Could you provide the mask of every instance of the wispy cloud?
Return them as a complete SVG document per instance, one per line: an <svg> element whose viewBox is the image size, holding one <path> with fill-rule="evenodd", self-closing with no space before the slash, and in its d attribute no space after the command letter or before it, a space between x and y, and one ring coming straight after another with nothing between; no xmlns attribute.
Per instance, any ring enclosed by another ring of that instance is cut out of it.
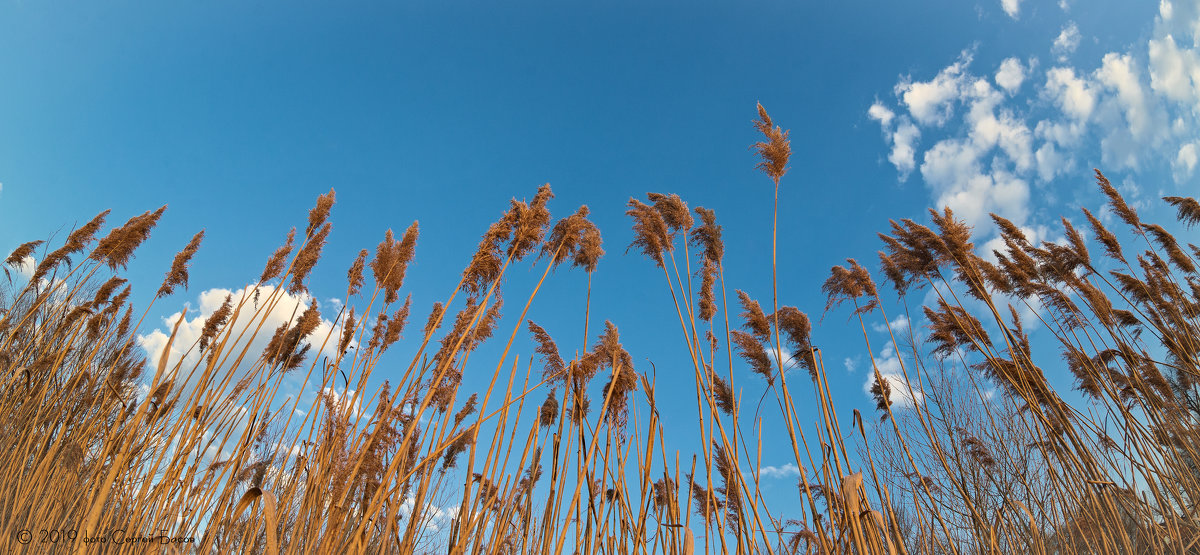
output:
<svg viewBox="0 0 1200 555"><path fill-rule="evenodd" d="M1010 17L1016 20L1019 16L1020 0L1002 0L1000 1L1003 11Z"/></svg>
<svg viewBox="0 0 1200 555"><path fill-rule="evenodd" d="M760 476L767 478L791 478L800 476L800 470L795 464L787 463L780 466L764 466L760 468Z"/></svg>
<svg viewBox="0 0 1200 555"><path fill-rule="evenodd" d="M1074 21L1069 21L1062 29L1059 34L1055 39L1052 46L1052 52L1059 62L1066 62L1075 51L1080 43L1081 37L1078 27Z"/></svg>
<svg viewBox="0 0 1200 555"><path fill-rule="evenodd" d="M882 333L888 332L890 327L891 332L898 334L907 330L909 326L909 320L907 316L902 314L886 324L880 323L873 323L872 328L874 331Z"/></svg>

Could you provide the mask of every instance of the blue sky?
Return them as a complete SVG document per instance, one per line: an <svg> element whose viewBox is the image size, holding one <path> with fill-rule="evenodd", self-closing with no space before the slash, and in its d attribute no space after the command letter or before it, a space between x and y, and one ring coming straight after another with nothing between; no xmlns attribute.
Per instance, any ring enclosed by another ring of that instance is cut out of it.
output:
<svg viewBox="0 0 1200 555"><path fill-rule="evenodd" d="M413 293L415 321L422 322L432 302L446 298L486 227L514 197L529 197L546 181L554 187L556 218L588 203L608 250L594 281L592 331L612 319L641 371L653 360L661 379L691 374L662 276L649 260L623 252L632 237L623 204L649 191L678 193L693 206L711 207L726 230L726 285L770 301L770 181L754 169L754 104L760 101L791 134L794 155L781 189L780 300L818 317L825 302L819 291L831 265L853 256L874 269L878 238L890 218L925 219L925 208L948 203L980 226L981 244L991 236L985 213L1000 212L1046 240L1059 235L1058 216L1101 206L1089 173L1096 166L1153 215L1149 201L1164 194L1196 195L1200 137L1200 7L1197 2L947 1L932 2L542 3L489 4L364 2L336 7L315 3L0 2L0 251L65 230L110 207L113 224L166 203L170 206L159 228L131 265L136 303L144 307L174 255L200 227L208 233L193 266L190 290L157 303L146 332L186 304L203 312L202 291L244 288L320 194L335 187L334 230L312 285L321 300L343 295L345 270L360 248L373 248L389 227L399 232L418 219L423 231L405 289ZM841 311L826 318L815 334L845 408L873 406L862 387L867 363L861 336ZM579 347L584 275L560 269L529 314L556 336L565 355ZM525 263L508 280L509 326L535 277ZM525 355L533 350L523 330L516 348ZM491 374L486 349L476 369ZM874 335L874 352L886 351L882 334Z"/></svg>

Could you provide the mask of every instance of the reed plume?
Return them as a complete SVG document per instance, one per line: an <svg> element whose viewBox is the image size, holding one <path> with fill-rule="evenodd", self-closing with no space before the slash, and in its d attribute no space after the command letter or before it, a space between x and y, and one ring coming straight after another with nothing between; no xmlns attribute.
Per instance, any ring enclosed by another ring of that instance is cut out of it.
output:
<svg viewBox="0 0 1200 555"><path fill-rule="evenodd" d="M101 239L93 250L90 258L107 264L110 269L125 268L132 257L134 251L146 240L166 209L166 205L153 212L148 212L132 218L124 225L111 231L107 236Z"/></svg>
<svg viewBox="0 0 1200 555"><path fill-rule="evenodd" d="M587 217L591 211L585 204L579 208L576 213L560 220L551 228L542 247L540 256L553 255L558 250L558 255L552 259L552 264L556 267L563 261L570 259L574 267L583 268L586 273L595 272L599 259L603 256L602 239L599 230Z"/></svg>
<svg viewBox="0 0 1200 555"><path fill-rule="evenodd" d="M268 260L264 269L259 279L259 283L265 283L279 276L283 271L285 267L286 258L290 255L293 248L296 228L292 228L288 234L285 244L277 249Z"/></svg>
<svg viewBox="0 0 1200 555"><path fill-rule="evenodd" d="M385 291L385 303L391 303L398 300L398 291L403 285L408 264L410 264L415 255L415 247L419 234L419 222L414 222L406 231L401 241L396 241L390 229L386 232L384 240L377 246L375 258L371 261L371 268L376 280L376 286Z"/></svg>
<svg viewBox="0 0 1200 555"><path fill-rule="evenodd" d="M538 345L534 352L542 356L544 364L543 377L547 382L553 382L565 378L565 363L560 354L557 345L548 333L540 326L532 321L528 321L528 328Z"/></svg>
<svg viewBox="0 0 1200 555"><path fill-rule="evenodd" d="M1200 221L1200 202L1193 198L1189 197L1167 196L1162 199L1178 209L1177 219L1190 228Z"/></svg>
<svg viewBox="0 0 1200 555"><path fill-rule="evenodd" d="M1141 233L1141 223L1134 209L1128 205L1124 199L1117 190L1105 176L1097 168L1094 172L1097 183L1102 193L1108 197L1109 201L1109 206L1116 215L1123 221L1130 226L1137 232Z"/></svg>
<svg viewBox="0 0 1200 555"><path fill-rule="evenodd" d="M712 259L705 257L700 271L702 278L699 292L698 293L698 316L702 320L711 322L717 311L716 299L714 289L716 283L716 279L719 271L716 263Z"/></svg>
<svg viewBox="0 0 1200 555"><path fill-rule="evenodd" d="M368 249L362 249L347 272L347 298L351 297L359 293L365 282L363 275L366 259L369 255Z"/></svg>
<svg viewBox="0 0 1200 555"><path fill-rule="evenodd" d="M712 376L712 391L718 408L727 415L731 416L736 413L734 394L732 389L726 381L722 379L720 375L714 373Z"/></svg>
<svg viewBox="0 0 1200 555"><path fill-rule="evenodd" d="M357 327L358 323L355 319L355 308L351 307L343 320L342 327L342 334L338 344L337 353L342 357L348 350L353 340L355 331Z"/></svg>
<svg viewBox="0 0 1200 555"><path fill-rule="evenodd" d="M540 245L550 221L550 214L545 204L554 196L547 184L540 187L532 202L512 200L508 211L485 232L475 254L463 274L462 290L473 297L487 290L488 286L499 279L505 258L520 260Z"/></svg>
<svg viewBox="0 0 1200 555"><path fill-rule="evenodd" d="M715 211L698 206L695 211L700 220L690 232L690 239L691 244L701 247L705 259L710 260L718 265L723 261L724 247L722 236L722 227L715 222Z"/></svg>
<svg viewBox="0 0 1200 555"><path fill-rule="evenodd" d="M744 322L742 326L761 342L768 341L770 334L770 324L759 303L743 291L736 290L743 311L740 315Z"/></svg>
<svg viewBox="0 0 1200 555"><path fill-rule="evenodd" d="M757 104L759 119L754 121L755 128L763 135L766 140L754 144L752 148L758 152L762 160L756 167L765 173L778 185L780 180L787 172L787 163L791 153L789 136L789 131L782 130L779 126L775 126L762 104Z"/></svg>
<svg viewBox="0 0 1200 555"><path fill-rule="evenodd" d="M686 203L676 194L651 193L647 193L647 199L652 203L654 208L660 215L670 231L671 243L674 239L674 234L683 231L688 231L692 227L693 219Z"/></svg>
<svg viewBox="0 0 1200 555"><path fill-rule="evenodd" d="M18 246L5 260L5 264L15 268L23 264L25 259L30 256L37 247L45 243L43 240L37 240L24 243Z"/></svg>
<svg viewBox="0 0 1200 555"><path fill-rule="evenodd" d="M631 198L627 204L629 208L625 213L634 220L633 229L635 238L626 250L630 248L637 247L660 267L664 266L664 253L673 250L672 235L666 222L661 213L652 206Z"/></svg>
<svg viewBox="0 0 1200 555"><path fill-rule="evenodd" d="M198 349L203 353L216 337L218 333L227 322L232 310L232 295L227 295L222 303L205 321L202 330L198 345Z"/></svg>
<svg viewBox="0 0 1200 555"><path fill-rule="evenodd" d="M891 385L889 381L883 377L878 368L874 368L874 376L870 390L872 396L876 402L876 408L880 415L880 421L886 421L889 417L892 404L891 395Z"/></svg>
<svg viewBox="0 0 1200 555"><path fill-rule="evenodd" d="M298 294L307 292L307 286L303 283L318 261L331 229L331 225L327 221L316 233L312 235L300 250L296 254L291 271L292 279L287 291L292 294Z"/></svg>
<svg viewBox="0 0 1200 555"><path fill-rule="evenodd" d="M316 232L323 227L330 214L331 209L336 200L336 192L331 188L328 193L319 196L315 205L310 211L308 215L308 224L305 233L305 238L311 240Z"/></svg>
<svg viewBox="0 0 1200 555"><path fill-rule="evenodd" d="M198 250L205 233L202 229L190 241L175 257L168 273L155 296L161 297L169 295L173 292L175 287L182 285L186 291L189 277L188 272L188 265L191 259Z"/></svg>
<svg viewBox="0 0 1200 555"><path fill-rule="evenodd" d="M387 326L383 336L380 348L381 353L401 338L404 329L408 320L411 307L412 298L410 294L406 299L404 304L393 313L387 320Z"/></svg>
<svg viewBox="0 0 1200 555"><path fill-rule="evenodd" d="M94 240L97 233L103 226L111 210L103 210L87 223L71 232L62 248L69 254L81 252Z"/></svg>
<svg viewBox="0 0 1200 555"><path fill-rule="evenodd" d="M539 425L543 428L548 428L554 425L557 419L559 410L559 403L556 394L556 390L551 389L547 395L545 400L539 409L538 416Z"/></svg>

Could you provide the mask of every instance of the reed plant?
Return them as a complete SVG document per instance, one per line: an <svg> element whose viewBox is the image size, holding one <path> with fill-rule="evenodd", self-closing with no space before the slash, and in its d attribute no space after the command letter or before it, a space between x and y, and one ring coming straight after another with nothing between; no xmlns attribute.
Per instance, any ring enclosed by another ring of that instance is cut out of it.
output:
<svg viewBox="0 0 1200 555"><path fill-rule="evenodd" d="M811 317L781 297L777 264L780 187L799 186L786 179L791 150L787 133L759 105L755 151L774 191L770 304L725 283L722 228L714 211L659 192L628 201L634 249L660 271L678 323L678 383L691 383L696 418L663 422L657 373L634 362L615 323L591 315L591 284L605 245L586 205L554 221L550 186L512 204L486 230L457 282L422 316L404 282L419 241L418 223L360 252L349 267L341 311L324 315L307 290L332 228L333 191L319 197L301 233L293 228L254 284L225 299L194 340L179 338L180 313L161 353L147 355L136 339L156 301L188 285L188 268L205 235L201 231L180 251L146 308L137 311L123 269L163 216L164 208L137 216L103 234L108 211L72 232L60 246L25 242L5 260L0 333L0 541L3 552L342 553L888 553L1189 553L1199 551L1200 298L1199 247L1179 241L1166 227L1144 221L1099 171L1094 174L1112 224L1084 209L1087 233L1063 218L1064 241L1036 244L1013 222L993 216L1003 248L985 254L972 242L974 231L947 209L930 211L929 226L906 218L881 235L880 276L895 295L881 293L870 270L852 258L830 270L822 316L842 314L857 323L872 363L874 412L840 405L820 347ZM547 330L527 317L540 289L564 264L586 276L580 323L585 348L567 356ZM785 449L800 475L785 504L765 491L763 430ZM877 362L867 322L888 321L888 309L914 323L887 333L899 372ZM523 261L541 274L530 291L504 292L506 274ZM1200 203L1188 197L1164 198L1178 213L1176 229L1200 223ZM296 380L321 393L306 402L279 393ZM471 362L480 344L499 342L498 356ZM468 371L488 384L478 392L464 390Z"/></svg>

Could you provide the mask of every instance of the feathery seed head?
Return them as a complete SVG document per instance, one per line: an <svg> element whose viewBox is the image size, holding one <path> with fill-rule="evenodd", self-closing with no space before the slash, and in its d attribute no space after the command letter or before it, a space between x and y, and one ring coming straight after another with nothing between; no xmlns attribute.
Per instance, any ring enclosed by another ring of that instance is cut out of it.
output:
<svg viewBox="0 0 1200 555"><path fill-rule="evenodd" d="M673 238L675 233L688 230L692 227L693 219L686 203L676 194L647 193L647 197L662 217L670 230Z"/></svg>
<svg viewBox="0 0 1200 555"><path fill-rule="evenodd" d="M1174 196L1167 196L1162 199L1178 209L1177 219L1189 228L1200 221L1200 203L1195 198Z"/></svg>
<svg viewBox="0 0 1200 555"><path fill-rule="evenodd" d="M321 228L326 221L335 202L335 191L331 188L328 193L319 196L315 206L310 211L308 217L308 225L305 232L306 238L311 239L316 231Z"/></svg>
<svg viewBox="0 0 1200 555"><path fill-rule="evenodd" d="M722 237L722 227L715 222L715 211L701 207L697 207L695 211L701 221L690 231L690 243L702 247L704 257L719 265L723 261L724 247Z"/></svg>
<svg viewBox="0 0 1200 555"><path fill-rule="evenodd" d="M124 268L132 257L134 250L146 240L166 209L165 205L154 212L148 212L132 218L124 225L111 231L108 235L100 240L89 258L106 263L110 269L115 270L119 267Z"/></svg>
<svg viewBox="0 0 1200 555"><path fill-rule="evenodd" d="M556 422L559 409L559 403L556 396L556 390L551 389L539 410L539 423L540 427L545 428L552 426Z"/></svg>
<svg viewBox="0 0 1200 555"><path fill-rule="evenodd" d="M625 213L634 220L633 229L636 238L625 251L636 246L641 249L644 255L652 259L660 267L664 267L664 253L673 251L673 245L668 225L660 213L651 206L632 198L628 202L629 209Z"/></svg>
<svg viewBox="0 0 1200 555"><path fill-rule="evenodd" d="M70 233L64 247L70 253L79 252L83 250L95 239L95 235L103 225L111 210L104 210L86 224Z"/></svg>
<svg viewBox="0 0 1200 555"><path fill-rule="evenodd" d="M363 273L366 259L369 253L366 249L362 249L349 269L347 273L347 281L348 285L347 294L348 298L358 293L364 283Z"/></svg>
<svg viewBox="0 0 1200 555"><path fill-rule="evenodd" d="M287 291L292 294L298 294L308 291L304 281L315 266L318 261L331 229L331 223L325 222L318 232L309 236L308 240L296 255L292 270L292 279Z"/></svg>
<svg viewBox="0 0 1200 555"><path fill-rule="evenodd" d="M156 295L160 297L170 295L177 286L182 285L186 291L188 284L188 265L191 259L197 251L205 234L204 230L200 230L191 240L174 258L171 268L159 289Z"/></svg>
<svg viewBox="0 0 1200 555"><path fill-rule="evenodd" d="M5 264L15 268L23 264L24 259L30 256L37 247L45 242L41 240L36 240L25 243L17 247L5 260Z"/></svg>
<svg viewBox="0 0 1200 555"><path fill-rule="evenodd" d="M530 320L528 323L528 327L538 345L535 352L542 356L544 363L543 378L550 382L565 379L565 363L560 354L556 344L549 334L542 327Z"/></svg>
<svg viewBox="0 0 1200 555"><path fill-rule="evenodd" d="M275 251L269 259L260 278L260 283L264 283L279 276L283 272L286 259L293 249L295 234L296 230L293 228L288 232L286 243Z"/></svg>
<svg viewBox="0 0 1200 555"><path fill-rule="evenodd" d="M1120 219L1133 228L1135 232L1142 234L1141 223L1134 209L1128 205L1124 199L1117 190L1103 174L1097 169L1094 170L1098 186L1101 190L1109 199L1109 205L1112 210Z"/></svg>
<svg viewBox="0 0 1200 555"><path fill-rule="evenodd" d="M787 163L791 153L788 132L775 125L761 104L757 104L759 119L754 122L755 128L765 136L765 141L755 143L752 148L758 152L762 160L756 167L765 173L778 185L779 181L787 171Z"/></svg>
<svg viewBox="0 0 1200 555"><path fill-rule="evenodd" d="M209 346L217 334L227 321L232 311L232 295L227 295L225 299L218 309L211 314L205 321L199 341L199 349L202 353Z"/></svg>

